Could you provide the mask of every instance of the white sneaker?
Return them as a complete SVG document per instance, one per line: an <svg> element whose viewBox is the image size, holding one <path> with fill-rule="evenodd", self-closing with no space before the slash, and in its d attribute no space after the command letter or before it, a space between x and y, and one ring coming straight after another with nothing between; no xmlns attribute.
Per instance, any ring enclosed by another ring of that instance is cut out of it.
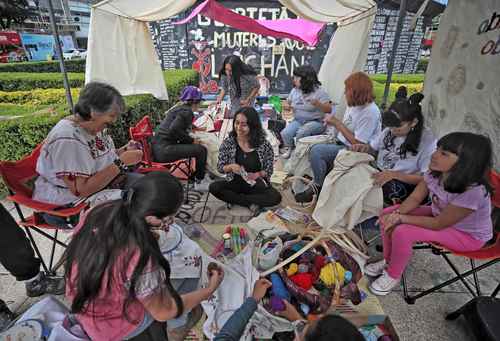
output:
<svg viewBox="0 0 500 341"><path fill-rule="evenodd" d="M255 214L248 208L243 206L235 205L231 205L229 210L229 214L232 216L238 217L243 216L252 216Z"/></svg>
<svg viewBox="0 0 500 341"><path fill-rule="evenodd" d="M383 271L382 275L369 286L370 291L375 295L384 296L388 294L397 286L398 286L400 280L390 277L386 271Z"/></svg>
<svg viewBox="0 0 500 341"><path fill-rule="evenodd" d="M290 158L292 150L292 148L290 147L283 147L281 153L281 157L285 159L286 159Z"/></svg>
<svg viewBox="0 0 500 341"><path fill-rule="evenodd" d="M380 260L380 261L368 264L364 267L364 273L369 276L375 277L381 275L385 269L386 267L386 263L385 259Z"/></svg>

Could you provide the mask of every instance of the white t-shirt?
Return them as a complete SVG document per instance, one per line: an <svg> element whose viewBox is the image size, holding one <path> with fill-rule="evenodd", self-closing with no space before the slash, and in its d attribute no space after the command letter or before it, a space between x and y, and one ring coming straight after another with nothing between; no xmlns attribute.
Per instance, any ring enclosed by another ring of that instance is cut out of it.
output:
<svg viewBox="0 0 500 341"><path fill-rule="evenodd" d="M377 162L378 167L383 170L390 170L399 171L408 174L425 173L428 169L431 156L436 148L436 139L431 131L427 129L423 130L421 139L417 155L413 155L410 151L406 153L406 158L402 160L399 154L400 145L405 141L406 137L396 137L392 146L387 149L384 146L384 139L390 132L390 128L386 128L373 140L370 143L371 148L378 151Z"/></svg>
<svg viewBox="0 0 500 341"><path fill-rule="evenodd" d="M36 171L40 176L36 179L33 200L62 205L70 203L80 199L71 192L63 180L63 176L72 176L89 177L112 164L114 160L118 157L115 151L115 146L110 136L104 131L99 133L95 136L91 135L73 121L66 119L62 119L52 129L44 142L36 167Z"/></svg>
<svg viewBox="0 0 500 341"><path fill-rule="evenodd" d="M314 91L308 94L304 94L300 89L294 87L291 91L287 99L290 103L293 110L295 119L302 124L311 121L324 119L325 113L318 108L311 104L311 101L316 100L322 103L327 103L331 101L330 97L326 91L322 87L318 86Z"/></svg>
<svg viewBox="0 0 500 341"><path fill-rule="evenodd" d="M368 143L381 132L381 115L378 106L373 102L363 106L347 107L343 120L343 124L354 134L355 138L363 143ZM336 138L347 146L352 144L339 132Z"/></svg>

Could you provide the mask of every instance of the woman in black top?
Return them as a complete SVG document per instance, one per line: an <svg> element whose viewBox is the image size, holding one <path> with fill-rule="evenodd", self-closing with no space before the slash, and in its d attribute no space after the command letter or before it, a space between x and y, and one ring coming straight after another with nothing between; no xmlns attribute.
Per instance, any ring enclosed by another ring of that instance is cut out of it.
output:
<svg viewBox="0 0 500 341"><path fill-rule="evenodd" d="M271 186L270 180L273 170L274 155L272 147L266 139L258 114L253 108L243 107L237 111L233 124L233 129L221 146L219 151L218 168L219 172L226 174L227 181L220 181L212 183L209 188L210 193L219 199L226 202L230 205L234 204L249 208L252 214L256 214L261 207L268 207L278 205L281 201L281 194Z"/></svg>
<svg viewBox="0 0 500 341"><path fill-rule="evenodd" d="M161 123L154 137L152 145L152 149L154 160L158 162L170 162L191 157L195 157L196 165L195 179L198 185L204 178L207 159L207 149L197 140L192 138L189 134L192 127L192 123L194 115L193 112L198 111L200 103L202 99L202 92L196 87L192 86L188 86L184 88L180 98L183 103L181 105L170 110L165 118Z"/></svg>

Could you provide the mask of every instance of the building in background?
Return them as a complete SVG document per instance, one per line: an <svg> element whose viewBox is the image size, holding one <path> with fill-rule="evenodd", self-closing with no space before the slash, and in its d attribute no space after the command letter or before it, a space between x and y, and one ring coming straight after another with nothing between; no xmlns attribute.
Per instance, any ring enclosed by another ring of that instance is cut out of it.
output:
<svg viewBox="0 0 500 341"><path fill-rule="evenodd" d="M75 32L76 44L78 48L85 49L87 48L87 44L89 31L90 19L90 1L86 0L70 0L69 3L70 14L72 18L73 22L79 26L79 30Z"/></svg>

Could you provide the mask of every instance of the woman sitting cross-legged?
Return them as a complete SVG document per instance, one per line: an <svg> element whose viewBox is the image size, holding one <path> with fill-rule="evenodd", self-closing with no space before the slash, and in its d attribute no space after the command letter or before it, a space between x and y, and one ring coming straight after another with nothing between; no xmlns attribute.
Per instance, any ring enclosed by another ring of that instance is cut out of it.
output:
<svg viewBox="0 0 500 341"><path fill-rule="evenodd" d="M334 126L338 133L336 143L326 144L317 144L312 147L310 151L310 160L314 178L314 185L302 192L296 194L295 198L297 202L310 202L313 198L314 193L319 193L323 184L325 178L328 173L333 167L334 161L339 151L354 144L368 143L381 132L381 117L379 109L374 101L373 85L368 75L362 72L357 72L350 75L345 81L345 95L348 107L347 108L342 121L331 115L325 116L325 123Z"/></svg>
<svg viewBox="0 0 500 341"><path fill-rule="evenodd" d="M152 149L154 159L158 162L171 162L187 158L194 157L196 162L195 185L195 190L207 192L206 184L209 180L205 178L205 171L207 160L207 148L198 141L190 136L189 133L192 127L194 112L199 110L199 104L202 99L202 94L201 90L193 86L188 86L183 89L180 99L183 103L169 111L167 115L160 125L157 132L153 138Z"/></svg>
<svg viewBox="0 0 500 341"><path fill-rule="evenodd" d="M256 214L261 207L269 207L277 205L281 202L281 194L271 186L270 179L273 172L274 153L271 145L266 139L258 114L253 108L244 107L237 111L233 124L233 129L220 147L218 165L219 172L225 173L228 179L211 183L209 187L210 193L219 199L229 204L233 215L241 215L248 214L248 210L242 212L234 209L230 205L238 205L250 209L252 215Z"/></svg>
<svg viewBox="0 0 500 341"><path fill-rule="evenodd" d="M385 129L374 139L368 144L353 144L352 151L365 152L377 155L377 166L382 171L373 175L375 184L382 187L384 196L384 203L389 206L400 203L407 198L423 178L423 174L427 171L431 156L436 146L436 140L432 132L424 127L424 120L420 103L423 98L422 94L418 93L413 95L408 99L399 99L392 103L388 110L382 114L382 122Z"/></svg>
<svg viewBox="0 0 500 341"><path fill-rule="evenodd" d="M304 65L295 69L293 73L293 83L294 87L287 98L286 105L293 110L294 119L280 132L284 143L282 158L289 158L294 144L294 139L298 140L303 137L322 134L325 130L325 126L322 121L326 113L332 112L332 107L329 95L322 87L317 77L316 71L310 65Z"/></svg>
<svg viewBox="0 0 500 341"><path fill-rule="evenodd" d="M160 231L168 232L175 216L183 200L183 189L181 183L167 172L153 172L136 181L121 199L105 203L92 209L88 214L67 248L63 257L67 287L66 293L71 302L71 311L75 319L92 340L104 340L108 341L129 340L146 341L167 340L167 331L165 321L173 319L210 298L223 280L223 270L219 268L211 269L207 287L180 296L173 288L170 279L170 266L160 249L158 240Z"/></svg>

